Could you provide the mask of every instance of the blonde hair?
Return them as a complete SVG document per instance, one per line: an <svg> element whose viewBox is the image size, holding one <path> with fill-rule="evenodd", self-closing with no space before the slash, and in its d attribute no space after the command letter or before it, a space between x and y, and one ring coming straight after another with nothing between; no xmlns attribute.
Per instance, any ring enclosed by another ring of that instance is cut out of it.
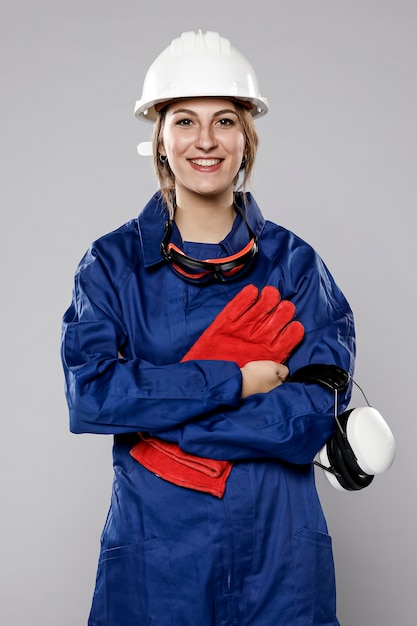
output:
<svg viewBox="0 0 417 626"><path fill-rule="evenodd" d="M162 159L160 157L159 149L164 128L167 106L159 111L153 129L153 154L154 166L162 197L165 201L168 207L170 217L173 219L175 208L175 177L166 158ZM245 139L244 158L241 168L235 178L234 182L235 188L241 178L240 186L234 190L245 191L250 181L254 166L257 151L259 143L259 139L253 118L250 112L246 106L238 101L234 101L237 116L242 127Z"/></svg>

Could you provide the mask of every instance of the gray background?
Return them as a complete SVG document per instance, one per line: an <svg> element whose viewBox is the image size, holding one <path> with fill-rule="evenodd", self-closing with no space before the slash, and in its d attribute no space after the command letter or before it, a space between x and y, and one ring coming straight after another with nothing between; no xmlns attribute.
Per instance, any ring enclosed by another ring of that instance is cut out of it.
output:
<svg viewBox="0 0 417 626"><path fill-rule="evenodd" d="M145 71L155 56L181 32L200 28L220 31L253 62L272 111L257 124L262 143L252 188L266 216L297 232L319 251L355 310L358 339L356 379L386 418L397 437L398 455L392 469L361 493L339 493L318 473L318 484L334 542L337 573L339 614L342 626L410 626L417 623L415 453L417 427L414 402L416 334L415 230L417 133L416 112L417 6L414 0L259 0L255 3L232 0L157 2L93 0L24 0L7 3L3 0L0 19L1 235L2 298L1 303L1 409L0 622L2 626L72 626L85 625L94 583L99 537L110 499L111 475L111 438L69 435L59 351L61 317L70 300L74 269L91 241L137 214L155 188L150 160L136 156L136 143L149 138L151 126L135 121L133 111Z"/></svg>

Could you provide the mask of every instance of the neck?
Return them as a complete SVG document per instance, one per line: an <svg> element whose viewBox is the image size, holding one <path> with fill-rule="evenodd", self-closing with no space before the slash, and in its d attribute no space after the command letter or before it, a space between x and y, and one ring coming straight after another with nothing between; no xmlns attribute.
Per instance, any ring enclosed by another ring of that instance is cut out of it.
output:
<svg viewBox="0 0 417 626"><path fill-rule="evenodd" d="M192 205L189 203L181 204L181 198L177 199L177 204L175 214L175 221L183 240L204 243L218 243L224 239L231 230L236 215L233 203L233 197L226 199L203 198L199 196Z"/></svg>

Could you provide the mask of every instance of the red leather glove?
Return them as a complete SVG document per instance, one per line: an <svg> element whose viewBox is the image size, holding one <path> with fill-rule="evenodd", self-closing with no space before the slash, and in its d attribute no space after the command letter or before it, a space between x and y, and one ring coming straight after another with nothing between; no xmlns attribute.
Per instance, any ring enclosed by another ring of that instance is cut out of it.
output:
<svg viewBox="0 0 417 626"><path fill-rule="evenodd" d="M261 360L272 360L282 364L288 357L291 352L304 336L304 329L301 323L293 320L295 313L295 307L289 300L282 300L278 289L272 286L265 286L260 295L255 285L248 285L230 301L184 356L182 361L197 359L204 360L223 360L234 361L242 368L248 361Z"/></svg>
<svg viewBox="0 0 417 626"><path fill-rule="evenodd" d="M181 360L182 362L195 359L206 360L225 360L234 361L241 367L251 360L271 360L282 363L304 336L304 328L298 321L292 321L295 313L295 306L290 301L282 301L279 291L270 285L263 289L260 296L257 288L253 285L248 285L229 302ZM227 479L232 468L232 462L201 458L184 452L176 444L140 434L141 440L131 449L130 454L146 468L162 478L177 485L209 493L220 498L223 496Z"/></svg>
<svg viewBox="0 0 417 626"><path fill-rule="evenodd" d="M131 449L130 454L144 467L158 476L176 485L208 493L220 498L223 496L227 480L232 468L232 462L200 457L183 452L176 443L168 442L155 437L139 433L141 440Z"/></svg>

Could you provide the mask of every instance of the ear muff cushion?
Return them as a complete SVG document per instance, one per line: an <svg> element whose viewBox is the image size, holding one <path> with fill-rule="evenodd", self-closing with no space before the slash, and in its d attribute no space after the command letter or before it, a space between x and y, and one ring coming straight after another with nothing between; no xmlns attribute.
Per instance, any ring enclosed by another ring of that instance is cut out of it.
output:
<svg viewBox="0 0 417 626"><path fill-rule="evenodd" d="M346 467L339 449L336 442L336 438L334 436L329 439L327 446L327 453L331 466L335 471L337 480L343 488L349 491L357 490L358 489L356 481L351 478L350 471Z"/></svg>
<svg viewBox="0 0 417 626"><path fill-rule="evenodd" d="M348 441L347 437L344 433L346 433L346 426L351 410L349 410L338 416L338 421L343 432L343 434L337 425L334 436L335 437L337 446L340 451L345 466L354 474L362 474L364 473L359 466L355 455Z"/></svg>
<svg viewBox="0 0 417 626"><path fill-rule="evenodd" d="M327 444L327 450L330 462L338 474L336 477L341 485L348 490L359 490L369 486L374 477L363 472L357 463L356 458L346 436L345 437L337 426L336 431ZM347 411L338 417L341 427L345 433L348 418L351 411Z"/></svg>

